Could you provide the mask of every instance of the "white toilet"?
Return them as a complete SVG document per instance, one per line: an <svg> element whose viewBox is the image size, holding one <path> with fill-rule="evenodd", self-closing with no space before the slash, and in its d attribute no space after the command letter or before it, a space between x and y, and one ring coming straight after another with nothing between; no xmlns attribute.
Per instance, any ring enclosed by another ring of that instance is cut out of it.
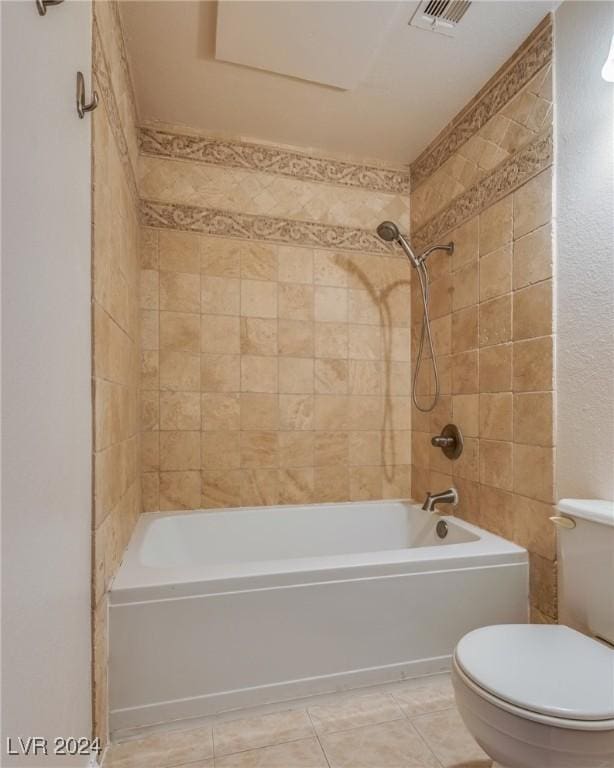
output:
<svg viewBox="0 0 614 768"><path fill-rule="evenodd" d="M452 677L458 709L468 729L486 753L504 768L614 768L614 596L614 503L603 501L564 500L557 506L563 517L553 519L561 525L558 542L560 610L561 621L568 625L500 625L481 628L466 635L458 644L454 655Z"/></svg>

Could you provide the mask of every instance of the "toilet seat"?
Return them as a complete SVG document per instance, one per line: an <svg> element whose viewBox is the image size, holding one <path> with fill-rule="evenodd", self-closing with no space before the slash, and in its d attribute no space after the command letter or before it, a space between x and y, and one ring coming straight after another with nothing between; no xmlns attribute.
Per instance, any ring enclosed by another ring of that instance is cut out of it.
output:
<svg viewBox="0 0 614 768"><path fill-rule="evenodd" d="M472 631L460 641L454 655L455 666L465 682L477 693L499 707L527 719L561 727L583 730L609 730L614 728L614 650L567 627L555 625L496 625Z"/></svg>

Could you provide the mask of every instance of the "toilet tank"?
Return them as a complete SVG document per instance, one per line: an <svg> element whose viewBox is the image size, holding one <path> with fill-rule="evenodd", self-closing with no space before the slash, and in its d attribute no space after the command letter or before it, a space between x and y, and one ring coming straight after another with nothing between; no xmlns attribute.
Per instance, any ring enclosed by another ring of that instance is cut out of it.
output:
<svg viewBox="0 0 614 768"><path fill-rule="evenodd" d="M559 594L559 621L587 634L614 644L614 501L566 499L559 502L558 507L560 516L574 520L575 527L558 526Z"/></svg>

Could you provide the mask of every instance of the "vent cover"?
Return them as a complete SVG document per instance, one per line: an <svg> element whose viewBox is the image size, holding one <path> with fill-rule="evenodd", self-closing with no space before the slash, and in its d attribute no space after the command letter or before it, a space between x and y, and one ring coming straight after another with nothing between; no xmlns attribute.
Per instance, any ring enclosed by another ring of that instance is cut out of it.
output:
<svg viewBox="0 0 614 768"><path fill-rule="evenodd" d="M471 4L471 0L423 0L420 4L409 23L413 26L429 31L435 32L449 36L453 36L457 25L465 14Z"/></svg>

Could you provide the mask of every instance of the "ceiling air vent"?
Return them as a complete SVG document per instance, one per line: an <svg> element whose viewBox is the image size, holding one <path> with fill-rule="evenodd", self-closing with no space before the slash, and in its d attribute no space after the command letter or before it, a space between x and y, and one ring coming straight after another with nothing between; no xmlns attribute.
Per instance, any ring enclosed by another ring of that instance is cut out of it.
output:
<svg viewBox="0 0 614 768"><path fill-rule="evenodd" d="M450 36L454 35L456 27L468 9L471 4L471 0L423 0L420 4L409 23L413 26L426 30Z"/></svg>

